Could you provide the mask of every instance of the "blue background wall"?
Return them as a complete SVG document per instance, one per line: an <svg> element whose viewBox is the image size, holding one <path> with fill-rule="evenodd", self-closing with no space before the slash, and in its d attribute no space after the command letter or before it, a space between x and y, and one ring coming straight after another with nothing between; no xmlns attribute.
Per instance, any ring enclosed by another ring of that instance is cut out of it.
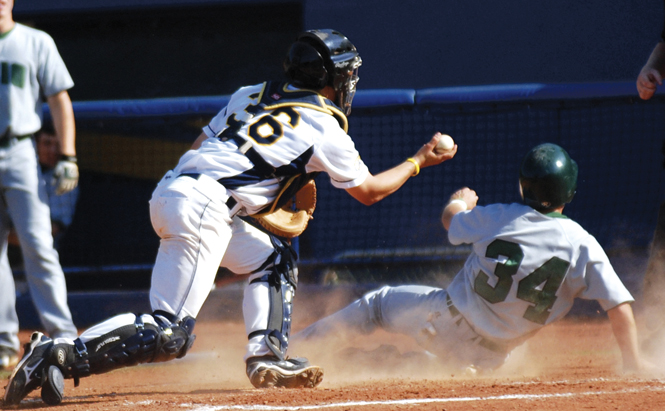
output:
<svg viewBox="0 0 665 411"><path fill-rule="evenodd" d="M625 80L634 78L658 40L663 22L663 3L659 0L547 0L543 1L511 0L497 2L476 0L461 1L447 0L436 1L420 0L398 1L306 1L305 23L307 27L333 25L353 40L364 59L360 87L376 88L405 87L420 88L438 86L538 82L580 82Z"/></svg>
<svg viewBox="0 0 665 411"><path fill-rule="evenodd" d="M247 73L237 81L262 81L265 75L274 75L279 62L273 55L281 55L293 35L303 28L331 27L342 31L355 43L364 59L359 88L421 88L442 86L537 82L580 82L633 80L659 37L663 20L663 3L659 0L546 0L542 1L510 0L500 2L437 0L370 0L360 1L338 0L277 1L145 0L140 2L125 0L33 0L16 2L15 11L18 17L55 22L80 14L93 20L124 10L128 15L154 17L168 10L185 10L190 13L180 18L191 22L190 37L186 34L180 35L180 46L185 49L198 45L197 32L207 31L220 33L218 48L208 48L210 54L223 52L228 43L245 40L255 46L223 56L225 73L240 71ZM240 39L224 31L228 10L247 6L251 10L240 17L243 28ZM112 61L116 65L126 65L137 71L148 71L157 76L169 76L169 59L165 56L158 65L139 67L135 61ZM267 17L260 14L259 10L267 7L288 8L291 14L300 14L291 19L274 13ZM215 18L220 24L204 22L196 14L197 9L209 16L213 8L220 9ZM229 93L240 84L230 82L222 88L211 88L207 94ZM170 49L171 65L181 64L179 50ZM147 97L161 97L183 93L161 90ZM264 47L247 33L265 37ZM89 43L82 43L78 50L84 56ZM277 33L288 33L285 37L276 37ZM77 87L87 86L79 81Z"/></svg>

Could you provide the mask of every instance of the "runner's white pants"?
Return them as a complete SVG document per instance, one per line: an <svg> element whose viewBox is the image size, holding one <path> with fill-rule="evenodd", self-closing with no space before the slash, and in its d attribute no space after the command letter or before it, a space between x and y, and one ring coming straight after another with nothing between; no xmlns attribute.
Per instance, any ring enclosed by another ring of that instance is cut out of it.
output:
<svg viewBox="0 0 665 411"><path fill-rule="evenodd" d="M387 286L370 292L341 310L312 324L292 337L294 342L320 343L328 346L341 347L356 335L370 334L378 328L412 337L422 347L442 360L446 365L461 369L472 366L484 369L494 369L504 363L508 355L508 351L496 352L480 345L483 340L459 314L450 309L450 303L445 289L415 285L393 287Z"/></svg>

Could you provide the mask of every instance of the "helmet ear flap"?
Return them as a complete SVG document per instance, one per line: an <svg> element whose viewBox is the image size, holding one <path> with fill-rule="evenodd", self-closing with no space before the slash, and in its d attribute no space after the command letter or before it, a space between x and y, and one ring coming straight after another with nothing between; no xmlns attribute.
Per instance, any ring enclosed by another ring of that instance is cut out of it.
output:
<svg viewBox="0 0 665 411"><path fill-rule="evenodd" d="M328 82L328 72L325 66L324 58L314 46L303 41L296 41L291 47L284 62L284 70L291 82L298 87L308 88L318 90L324 88Z"/></svg>

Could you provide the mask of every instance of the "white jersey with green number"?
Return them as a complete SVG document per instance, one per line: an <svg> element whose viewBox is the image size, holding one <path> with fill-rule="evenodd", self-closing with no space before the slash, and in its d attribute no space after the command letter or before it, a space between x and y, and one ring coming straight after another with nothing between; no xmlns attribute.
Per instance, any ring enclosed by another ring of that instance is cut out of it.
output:
<svg viewBox="0 0 665 411"><path fill-rule="evenodd" d="M453 217L448 235L452 244L473 244L473 252L447 289L453 304L480 336L501 340L516 340L529 335L545 325L561 318L571 309L575 298L598 301L605 311L625 302L633 302L632 296L622 283L596 239L575 222L558 213L542 214L527 206L519 204L495 204L459 213Z"/></svg>
<svg viewBox="0 0 665 411"><path fill-rule="evenodd" d="M13 135L26 135L38 131L41 127L43 96L50 96L73 87L74 83L59 53L53 40L47 33L16 23L14 28L8 32L0 36L0 136L10 127Z"/></svg>

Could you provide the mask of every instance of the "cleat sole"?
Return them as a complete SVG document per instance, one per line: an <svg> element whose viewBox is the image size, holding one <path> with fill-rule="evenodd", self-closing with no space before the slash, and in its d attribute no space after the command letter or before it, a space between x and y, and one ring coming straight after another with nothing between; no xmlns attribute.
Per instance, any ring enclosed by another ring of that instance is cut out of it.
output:
<svg viewBox="0 0 665 411"><path fill-rule="evenodd" d="M42 384L41 397L45 403L52 406L60 404L64 397L64 378L62 372L55 366L50 366L46 374L44 381Z"/></svg>
<svg viewBox="0 0 665 411"><path fill-rule="evenodd" d="M311 366L303 370L298 370L298 372L293 374L289 374L279 370L270 368L259 368L251 381L256 388L287 388L291 389L300 388L314 388L322 382L323 378L323 369L317 366Z"/></svg>

